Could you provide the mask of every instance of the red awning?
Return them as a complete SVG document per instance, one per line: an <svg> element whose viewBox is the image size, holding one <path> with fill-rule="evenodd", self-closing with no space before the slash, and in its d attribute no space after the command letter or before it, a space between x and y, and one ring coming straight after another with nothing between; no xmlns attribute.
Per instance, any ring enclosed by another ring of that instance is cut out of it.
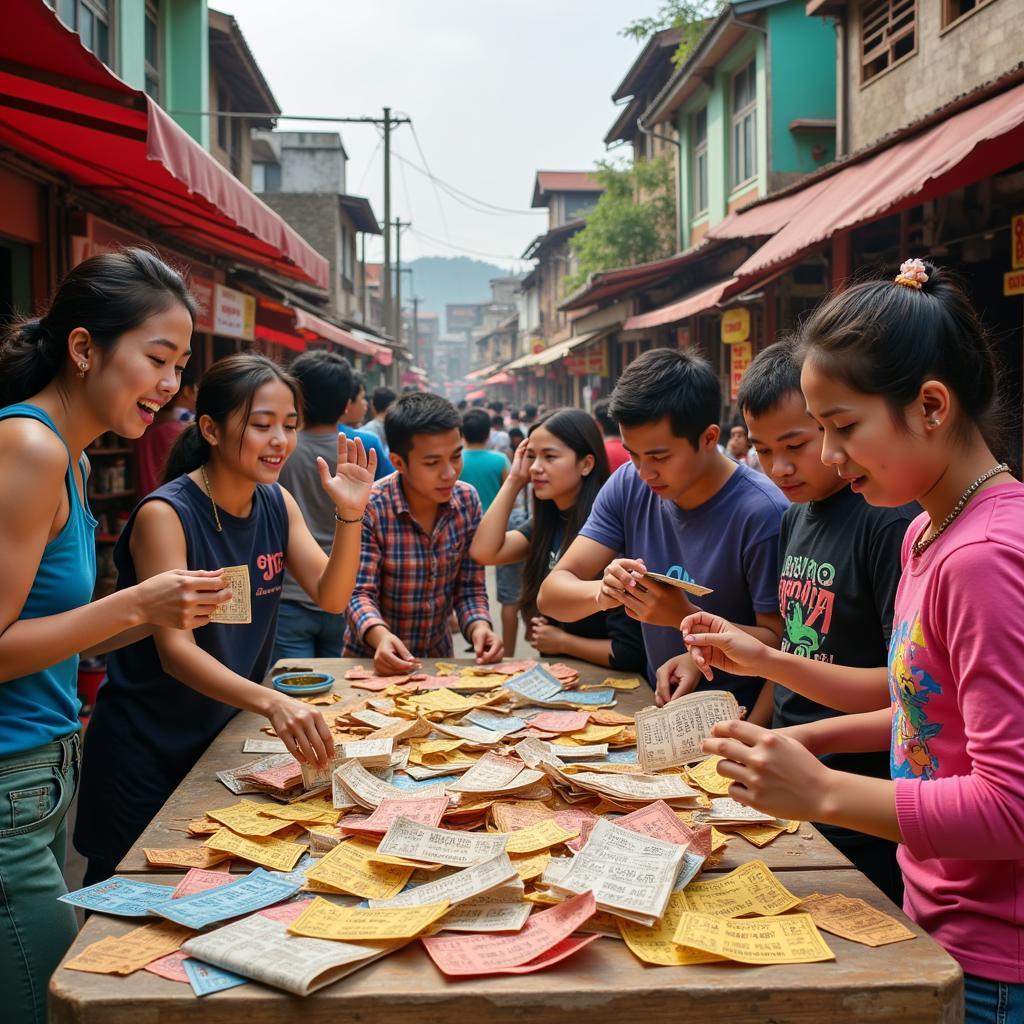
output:
<svg viewBox="0 0 1024 1024"><path fill-rule="evenodd" d="M478 389L468 392L465 396L466 400L471 401L486 398L486 392L482 390Z"/></svg>
<svg viewBox="0 0 1024 1024"><path fill-rule="evenodd" d="M661 308L629 317L623 324L622 330L635 330L655 327L675 323L715 306L737 283L735 278L729 278L701 288Z"/></svg>
<svg viewBox="0 0 1024 1024"><path fill-rule="evenodd" d="M383 366L390 365L393 360L393 353L389 348L356 337L349 332L317 316L299 308L295 308L294 312L296 328L336 344L353 352L370 356Z"/></svg>
<svg viewBox="0 0 1024 1024"><path fill-rule="evenodd" d="M499 372L484 380L484 385L510 385L515 383L516 379L510 374L506 372Z"/></svg>
<svg viewBox="0 0 1024 1024"><path fill-rule="evenodd" d="M838 233L902 210L983 179L1018 163L1024 150L1024 85L1019 85L939 122L920 134L900 141L861 161L842 167L837 172L777 201L785 204L786 223L734 273L739 278L751 279L799 256L802 252ZM750 216L765 218L774 202L750 209ZM747 213L736 214L737 225L745 224Z"/></svg>
<svg viewBox="0 0 1024 1024"><path fill-rule="evenodd" d="M306 351L307 343L304 339L297 336L258 322L254 325L254 335L256 339L262 340L300 352Z"/></svg>
<svg viewBox="0 0 1024 1024"><path fill-rule="evenodd" d="M5 0L5 32L0 35L0 144L64 175L72 183L102 195L146 217L163 231L202 249L271 268L280 273L327 287L330 265L280 217L236 179L144 94L121 81L99 61L41 0Z"/></svg>

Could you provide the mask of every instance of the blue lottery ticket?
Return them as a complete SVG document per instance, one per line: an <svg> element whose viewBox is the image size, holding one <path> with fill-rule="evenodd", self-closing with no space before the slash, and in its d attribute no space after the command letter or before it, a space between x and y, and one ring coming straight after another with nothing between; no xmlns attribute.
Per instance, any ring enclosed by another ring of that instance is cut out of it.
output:
<svg viewBox="0 0 1024 1024"><path fill-rule="evenodd" d="M248 914L284 900L299 890L301 883L281 879L260 868L256 868L250 874L228 884L176 900L169 900L153 907L154 913L187 927L201 929L215 922Z"/></svg>
<svg viewBox="0 0 1024 1024"><path fill-rule="evenodd" d="M573 690L561 692L554 698L541 697L542 700L552 700L556 699L561 703L569 703L575 705L586 706L614 704L616 691L612 688L599 689L582 691Z"/></svg>
<svg viewBox="0 0 1024 1024"><path fill-rule="evenodd" d="M152 906L169 901L175 887L144 882L117 876L59 897L60 901L92 911L127 917L139 917L150 916Z"/></svg>
<svg viewBox="0 0 1024 1024"><path fill-rule="evenodd" d="M562 684L551 674L539 666L537 666L525 672L513 677L505 684L505 688L529 700L548 700L557 695L562 693Z"/></svg>
<svg viewBox="0 0 1024 1024"><path fill-rule="evenodd" d="M195 995L199 997L246 984L247 979L228 971L196 959L189 957L181 962Z"/></svg>
<svg viewBox="0 0 1024 1024"><path fill-rule="evenodd" d="M673 891L679 891L685 888L694 878L704 863L705 858L688 850L684 855L674 886Z"/></svg>
<svg viewBox="0 0 1024 1024"><path fill-rule="evenodd" d="M307 853L302 856L294 869L289 872L270 871L269 874L276 878L280 879L289 883L293 883L301 887L306 882L305 872L317 863L317 859Z"/></svg>
<svg viewBox="0 0 1024 1024"><path fill-rule="evenodd" d="M523 719L510 715L499 714L494 712L488 712L481 709L475 709L462 720L489 730L502 732L509 731L515 732L526 727L526 723Z"/></svg>
<svg viewBox="0 0 1024 1024"><path fill-rule="evenodd" d="M617 763L637 763L638 759L638 753L635 747L623 748L614 750L610 750L604 760L608 762Z"/></svg>
<svg viewBox="0 0 1024 1024"><path fill-rule="evenodd" d="M413 790L429 786L435 786L439 783L445 784L456 781L460 776L456 774L438 776L423 780L416 780L403 773L396 773L391 780L391 784L400 789Z"/></svg>

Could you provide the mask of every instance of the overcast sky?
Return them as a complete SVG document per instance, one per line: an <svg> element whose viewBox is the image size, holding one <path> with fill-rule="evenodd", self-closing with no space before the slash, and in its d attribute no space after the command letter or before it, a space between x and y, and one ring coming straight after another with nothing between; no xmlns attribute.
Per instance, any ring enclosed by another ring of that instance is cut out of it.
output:
<svg viewBox="0 0 1024 1024"><path fill-rule="evenodd" d="M639 44L618 34L630 19L655 12L658 0L511 0L374 0L370 3L337 0L210 0L210 7L234 14L283 112L340 116L379 116L384 104L413 118L416 138L406 125L393 134L394 154L432 174L472 197L515 212L494 215L468 208L432 184L420 169L392 160L392 215L414 223L402 236L402 261L423 255L478 255L507 266L545 226L544 213L528 213L535 170L589 170L602 157L627 153L621 149L607 154L602 141L617 112L609 97L639 51ZM379 132L371 125L333 126L280 121L282 129L339 130L349 155L347 191L368 196L382 219L382 156Z"/></svg>

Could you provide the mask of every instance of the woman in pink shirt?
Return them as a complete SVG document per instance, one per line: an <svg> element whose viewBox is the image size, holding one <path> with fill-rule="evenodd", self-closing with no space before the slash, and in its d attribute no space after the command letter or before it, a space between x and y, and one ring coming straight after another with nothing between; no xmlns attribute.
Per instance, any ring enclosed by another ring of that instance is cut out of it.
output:
<svg viewBox="0 0 1024 1024"><path fill-rule="evenodd" d="M982 326L961 290L940 270L919 260L908 260L894 282L862 283L821 305L802 328L806 352L801 382L809 411L823 430L822 458L872 504L891 507L915 500L926 510L911 526L903 545L903 575L898 588L888 670L850 669L769 650L724 620L699 612L680 625L695 661L710 678L713 669L767 676L815 700L854 714L775 732L738 721L718 724L704 749L725 759L719 766L737 800L782 817L828 822L898 841L906 885L905 910L959 961L964 971L967 1023L1024 1021L1024 766L1020 742L1024 691L1024 488L993 453L987 430L997 410L997 369ZM826 768L814 754L885 749L891 750L892 781L849 775Z"/></svg>

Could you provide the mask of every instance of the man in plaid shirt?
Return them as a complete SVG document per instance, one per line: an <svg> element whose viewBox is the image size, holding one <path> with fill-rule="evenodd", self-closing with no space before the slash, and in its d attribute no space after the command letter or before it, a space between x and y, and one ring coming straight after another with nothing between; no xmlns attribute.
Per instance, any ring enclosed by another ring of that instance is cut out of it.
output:
<svg viewBox="0 0 1024 1024"><path fill-rule="evenodd" d="M481 517L481 504L475 488L457 479L462 467L463 442L459 412L445 398L423 393L403 395L388 411L384 428L396 472L374 484L364 518L361 564L348 610L342 657L372 657L379 674L402 674L416 669L421 657L448 657L454 653L448 622L454 609L463 635L473 646L478 664L501 661L504 648L492 630L483 567L469 558L469 547Z"/></svg>

